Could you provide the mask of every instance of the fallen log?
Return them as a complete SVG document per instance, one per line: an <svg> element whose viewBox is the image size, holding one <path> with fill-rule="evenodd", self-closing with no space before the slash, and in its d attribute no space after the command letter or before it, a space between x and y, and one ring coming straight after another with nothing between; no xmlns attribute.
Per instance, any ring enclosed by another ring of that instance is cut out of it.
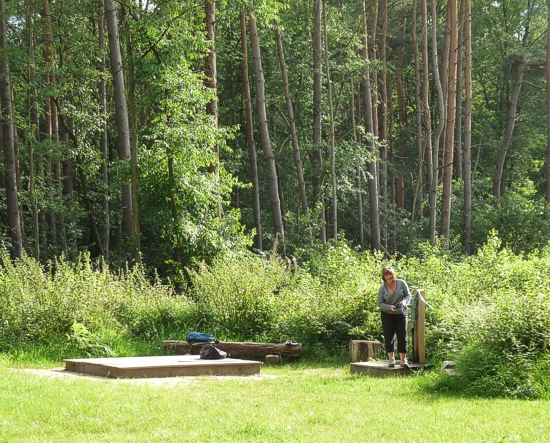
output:
<svg viewBox="0 0 550 443"><path fill-rule="evenodd" d="M288 358L301 358L302 345L294 342L290 344L282 343L265 343L243 342L220 342L214 343L215 347L228 353L231 358L241 358L264 359L266 355L273 354ZM162 341L162 348L166 350L172 350L177 354L183 355L184 354L198 355L203 347L209 344L201 343L191 344L186 341L174 340Z"/></svg>

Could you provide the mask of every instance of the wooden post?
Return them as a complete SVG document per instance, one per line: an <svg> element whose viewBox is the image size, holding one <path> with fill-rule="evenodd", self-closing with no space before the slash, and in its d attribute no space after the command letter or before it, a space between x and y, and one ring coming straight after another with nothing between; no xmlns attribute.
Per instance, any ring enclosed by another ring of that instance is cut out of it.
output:
<svg viewBox="0 0 550 443"><path fill-rule="evenodd" d="M415 363L425 364L425 308L426 306L423 300L425 295L425 290L417 290L422 297L418 297L416 311L417 317L415 326L413 339L414 341L414 354L413 359Z"/></svg>
<svg viewBox="0 0 550 443"><path fill-rule="evenodd" d="M379 358L380 350L380 344L378 341L356 340L351 340L349 346L349 354L351 362L362 362L370 360Z"/></svg>

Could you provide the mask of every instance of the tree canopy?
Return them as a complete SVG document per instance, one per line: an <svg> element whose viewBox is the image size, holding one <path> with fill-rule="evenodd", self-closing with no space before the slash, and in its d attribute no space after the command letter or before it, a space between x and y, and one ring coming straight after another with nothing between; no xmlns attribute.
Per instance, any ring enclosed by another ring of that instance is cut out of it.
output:
<svg viewBox="0 0 550 443"><path fill-rule="evenodd" d="M229 249L271 250L307 259L312 245L346 241L363 250L379 250L388 256L414 253L425 240L472 254L495 228L505 246L517 252L535 250L548 242L549 167L547 58L548 8L541 0L370 1L320 0L186 2L135 0L19 0L0 4L0 81L2 159L0 221L2 242L15 258L27 254L45 263L62 254L73 260L84 251L118 266L140 262L169 276Z"/></svg>

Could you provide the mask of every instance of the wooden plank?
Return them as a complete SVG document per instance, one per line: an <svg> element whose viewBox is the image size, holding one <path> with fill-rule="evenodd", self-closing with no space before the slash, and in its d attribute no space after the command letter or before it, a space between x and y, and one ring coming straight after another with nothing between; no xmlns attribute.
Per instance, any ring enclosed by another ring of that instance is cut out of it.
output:
<svg viewBox="0 0 550 443"><path fill-rule="evenodd" d="M302 345L298 343L288 345L285 343L266 343L244 342L220 342L212 344L217 348L226 352L233 358L251 358L264 359L267 354L274 354L288 358L300 358L302 351ZM205 344L197 344L191 345L186 341L168 340L170 341L163 341L162 345L163 349L171 349L178 354L187 354L198 355Z"/></svg>
<svg viewBox="0 0 550 443"><path fill-rule="evenodd" d="M84 359L65 359L66 370L81 373L116 378L164 377L209 375L251 375L260 373L261 362L228 358L219 360L204 360L197 356L186 355L184 356L165 356L139 357Z"/></svg>
<svg viewBox="0 0 550 443"><path fill-rule="evenodd" d="M411 369L404 368L398 365L393 368L388 367L389 360L381 361L358 362L350 364L350 373L367 374L377 376L407 376L413 374L415 370L425 366L424 365L409 363Z"/></svg>
<svg viewBox="0 0 550 443"><path fill-rule="evenodd" d="M417 304L416 313L417 311L417 319L414 330L414 354L413 359L415 363L424 364L426 360L425 355L425 314L426 306L424 302L419 298ZM425 291L421 289L419 292L423 299L425 296Z"/></svg>

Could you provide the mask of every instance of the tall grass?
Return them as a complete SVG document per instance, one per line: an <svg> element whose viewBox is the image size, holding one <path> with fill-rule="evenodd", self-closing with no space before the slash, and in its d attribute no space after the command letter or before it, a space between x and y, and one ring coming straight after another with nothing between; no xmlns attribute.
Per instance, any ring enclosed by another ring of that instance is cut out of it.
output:
<svg viewBox="0 0 550 443"><path fill-rule="evenodd" d="M210 266L204 266L191 274L193 288L190 294L199 306L200 326L222 336L241 337L248 339L277 341L296 340L313 347L321 345L334 351L346 343L351 329L360 325L366 334L379 336L378 314L375 294L379 285L380 259L367 254L358 254L345 245L339 248L329 248L313 269L298 265L294 259L288 259L277 256L260 257L249 254L241 254L236 257L220 257Z"/></svg>
<svg viewBox="0 0 550 443"><path fill-rule="evenodd" d="M148 281L142 269L138 267L131 270L113 272L103 263L92 263L88 256L81 256L75 264L61 258L51 264L47 270L29 256L13 262L6 254L2 254L0 270L0 352L18 353L22 349L35 349L39 344L71 354L94 356L114 355L113 347L124 348L131 339L159 340L173 331L179 331L191 327L195 315L194 304L184 296L176 295L170 287Z"/></svg>

